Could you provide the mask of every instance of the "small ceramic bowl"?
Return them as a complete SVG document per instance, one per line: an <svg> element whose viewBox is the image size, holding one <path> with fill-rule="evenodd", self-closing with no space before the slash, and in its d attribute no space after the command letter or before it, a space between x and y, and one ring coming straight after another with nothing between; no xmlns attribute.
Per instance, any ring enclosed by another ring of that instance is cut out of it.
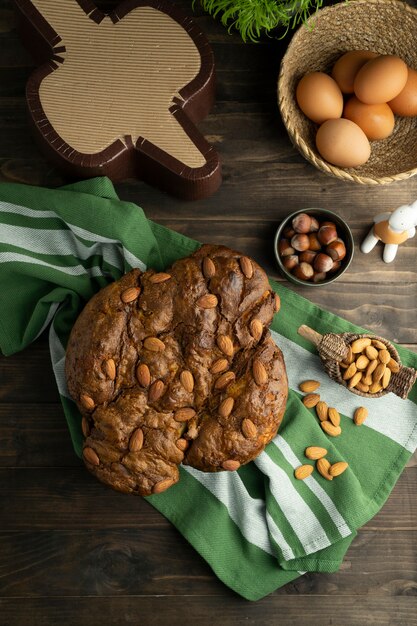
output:
<svg viewBox="0 0 417 626"><path fill-rule="evenodd" d="M352 260L354 252L354 240L350 229L347 223L337 214L329 210L317 208L306 208L295 212L286 217L281 223L276 232L274 240L274 253L280 272L286 279L295 284L308 287L318 287L330 284L339 278L348 268ZM284 266L278 252L278 243L282 237L282 232L286 227L291 225L293 218L300 213L306 213L315 218L320 222L327 221L331 221L336 225L339 237L344 241L346 249L346 255L342 262L339 270L324 280L316 283L299 279L289 272Z"/></svg>

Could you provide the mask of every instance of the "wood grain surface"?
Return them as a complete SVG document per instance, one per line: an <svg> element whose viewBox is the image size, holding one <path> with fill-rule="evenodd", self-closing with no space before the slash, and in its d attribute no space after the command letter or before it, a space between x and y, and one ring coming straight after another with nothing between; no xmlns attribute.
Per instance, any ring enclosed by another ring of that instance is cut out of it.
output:
<svg viewBox="0 0 417 626"><path fill-rule="evenodd" d="M50 363L45 335L21 353L0 361L0 622L1 626L98 625L221 625L362 626L417 626L417 455L412 458L382 510L358 533L337 574L305 574L257 603L246 602L224 586L171 524L143 500L108 491L88 474L73 452ZM295 288L298 292L333 312L417 351L417 238L403 244L393 265L382 264L380 246L367 256L361 254L358 247L375 214L417 199L417 177L385 187L361 187L328 177L308 164L291 145L276 107L276 80L281 57L289 40L265 39L256 45L246 44L196 7L195 18L212 43L217 67L217 102L210 116L199 127L209 141L215 144L222 158L224 179L221 189L209 199L186 204L133 179L116 186L121 197L141 205L149 218L196 239L232 246L254 257L279 281L272 246L276 226L291 210L321 206L339 212L351 225L357 249L351 268L337 283L319 289ZM10 0L0 0L0 180L54 187L67 181L42 158L28 133L23 90L34 65L17 36ZM177 0L182 9L191 14L191 1ZM112 8L116 2L99 3Z"/></svg>

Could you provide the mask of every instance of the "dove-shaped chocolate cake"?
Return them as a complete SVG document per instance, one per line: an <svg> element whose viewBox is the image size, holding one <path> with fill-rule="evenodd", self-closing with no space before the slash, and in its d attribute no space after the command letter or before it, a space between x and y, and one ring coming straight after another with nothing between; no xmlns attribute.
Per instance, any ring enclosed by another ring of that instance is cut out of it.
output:
<svg viewBox="0 0 417 626"><path fill-rule="evenodd" d="M194 125L207 115L214 101L214 65L213 54L207 39L193 21L165 0L126 0L109 14L102 13L91 0L15 0L22 36L39 66L29 77L26 93L30 120L39 144L49 158L66 173L79 178L107 175L113 180L136 177L185 199L197 199L212 194L220 186L221 176L218 154Z"/></svg>

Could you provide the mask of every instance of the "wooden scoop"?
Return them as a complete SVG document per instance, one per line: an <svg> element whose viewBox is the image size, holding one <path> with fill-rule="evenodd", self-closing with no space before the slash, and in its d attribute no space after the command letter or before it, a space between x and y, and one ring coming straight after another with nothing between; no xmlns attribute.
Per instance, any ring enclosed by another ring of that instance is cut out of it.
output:
<svg viewBox="0 0 417 626"><path fill-rule="evenodd" d="M348 389L352 392L363 397L372 398L378 398L390 392L392 392L403 399L406 399L417 377L417 371L413 368L403 366L396 348L385 338L371 334L339 333L341 334L330 333L322 335L309 327L302 324L298 330L298 334L305 338L316 346L326 372L331 378ZM349 353L349 348L351 343L355 340L366 337L378 341L384 344L391 356L399 365L399 372L392 372L389 383L386 388L376 393L364 392L354 387L349 387L349 380L344 380L343 376L345 369L341 368L341 363L346 359Z"/></svg>

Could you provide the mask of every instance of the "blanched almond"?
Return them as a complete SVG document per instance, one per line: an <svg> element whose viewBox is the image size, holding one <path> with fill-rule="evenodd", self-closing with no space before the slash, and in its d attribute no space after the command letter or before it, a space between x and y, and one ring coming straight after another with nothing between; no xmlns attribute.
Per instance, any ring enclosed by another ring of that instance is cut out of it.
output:
<svg viewBox="0 0 417 626"><path fill-rule="evenodd" d="M100 464L100 460L96 452L90 447L85 447L83 450L83 456L85 461L95 466L97 466Z"/></svg>
<svg viewBox="0 0 417 626"><path fill-rule="evenodd" d="M390 381L391 375L391 370L387 367L384 372L382 379L382 385L383 389L386 389L388 386Z"/></svg>
<svg viewBox="0 0 417 626"><path fill-rule="evenodd" d="M235 380L235 373L230 371L227 371L222 374L219 377L216 381L214 385L214 388L218 390L224 389Z"/></svg>
<svg viewBox="0 0 417 626"><path fill-rule="evenodd" d="M372 339L372 345L375 346L378 350L382 350L386 349L386 345L382 342L376 339Z"/></svg>
<svg viewBox="0 0 417 626"><path fill-rule="evenodd" d="M110 380L114 380L116 377L116 368L115 361L111 358L104 361L103 364L102 368L106 375Z"/></svg>
<svg viewBox="0 0 417 626"><path fill-rule="evenodd" d="M262 386L266 383L268 379L268 375L266 370L263 364L258 358L253 361L252 371L254 380L258 386Z"/></svg>
<svg viewBox="0 0 417 626"><path fill-rule="evenodd" d="M137 366L136 371L136 377L140 385L145 388L149 387L151 380L151 376L150 371L148 365L142 363Z"/></svg>
<svg viewBox="0 0 417 626"><path fill-rule="evenodd" d="M209 371L213 374L221 373L228 369L229 365L229 362L224 358L220 358L214 362Z"/></svg>
<svg viewBox="0 0 417 626"><path fill-rule="evenodd" d="M233 343L230 337L226 335L219 335L217 339L217 344L220 350L227 356L233 356L234 350Z"/></svg>
<svg viewBox="0 0 417 626"><path fill-rule="evenodd" d="M281 303L280 298L278 294L274 294L274 305L275 313L278 313L280 309L281 305Z"/></svg>
<svg viewBox="0 0 417 626"><path fill-rule="evenodd" d="M369 364L369 360L367 356L363 354L361 355L360 355L356 361L356 366L357 370L365 370Z"/></svg>
<svg viewBox="0 0 417 626"><path fill-rule="evenodd" d="M172 479L165 479L155 484L152 490L153 494L157 494L161 493L165 491L175 483L176 482Z"/></svg>
<svg viewBox="0 0 417 626"><path fill-rule="evenodd" d="M371 375L375 370L378 365L378 360L375 359L375 360L370 361L370 362L367 367L366 372L366 376L368 377L372 376Z"/></svg>
<svg viewBox="0 0 417 626"><path fill-rule="evenodd" d="M251 279L253 275L253 266L251 260L247 257L241 257L240 260L240 265L242 272L245 276L246 278Z"/></svg>
<svg viewBox="0 0 417 626"><path fill-rule="evenodd" d="M362 374L361 384L366 386L367 385L368 387L373 383L372 376L367 376L366 374Z"/></svg>
<svg viewBox="0 0 417 626"><path fill-rule="evenodd" d="M121 300L125 303L130 303L136 300L140 294L142 288L138 287L131 287L126 289L121 293Z"/></svg>
<svg viewBox="0 0 417 626"><path fill-rule="evenodd" d="M229 459L222 462L222 468L228 471L234 471L240 468L240 462L236 460Z"/></svg>
<svg viewBox="0 0 417 626"><path fill-rule="evenodd" d="M250 333L255 340L257 341L261 338L263 331L263 325L261 321L255 318L251 320L250 325Z"/></svg>
<svg viewBox="0 0 417 626"><path fill-rule="evenodd" d="M305 449L305 455L308 459L313 460L317 460L326 456L327 452L328 451L324 448L315 446L310 446Z"/></svg>
<svg viewBox="0 0 417 626"><path fill-rule="evenodd" d="M392 358L391 358L389 362L387 363L387 367L394 373L398 373L400 369L400 367L399 363Z"/></svg>
<svg viewBox="0 0 417 626"><path fill-rule="evenodd" d="M368 346L371 345L371 339L366 337L361 337L352 342L351 345L352 352L355 354L360 353Z"/></svg>
<svg viewBox="0 0 417 626"><path fill-rule="evenodd" d="M359 426L365 421L368 415L368 409L365 407L358 407L355 411L353 418L354 423Z"/></svg>
<svg viewBox="0 0 417 626"><path fill-rule="evenodd" d="M329 469L329 473L331 476L336 477L342 474L349 466L347 462L344 462L340 461L331 465Z"/></svg>
<svg viewBox="0 0 417 626"><path fill-rule="evenodd" d="M373 381L374 383L378 382L382 379L386 369L386 364L382 363L379 363L372 375Z"/></svg>
<svg viewBox="0 0 417 626"><path fill-rule="evenodd" d="M203 260L203 273L205 277L206 278L210 279L211 278L215 275L216 271L215 265L213 261L210 257L205 257Z"/></svg>
<svg viewBox="0 0 417 626"><path fill-rule="evenodd" d="M233 409L234 403L234 399L231 397L227 397L220 403L218 411L219 415L223 418L225 418L229 417Z"/></svg>
<svg viewBox="0 0 417 626"><path fill-rule="evenodd" d="M328 410L328 418L331 423L335 426L338 427L340 424L340 415L338 411L334 407L330 407Z"/></svg>
<svg viewBox="0 0 417 626"><path fill-rule="evenodd" d="M164 282L165 282L171 278L171 275L166 273L161 272L159 273L154 274L149 278L149 282L154 284L158 284Z"/></svg>
<svg viewBox="0 0 417 626"><path fill-rule="evenodd" d="M87 394L81 394L80 399L80 403L82 404L83 408L87 410L88 411L92 411L95 407L95 403L93 399Z"/></svg>
<svg viewBox="0 0 417 626"><path fill-rule="evenodd" d="M165 345L161 340L156 337L148 337L143 341L144 348L150 351L155 352L161 352L165 350Z"/></svg>
<svg viewBox="0 0 417 626"><path fill-rule="evenodd" d="M216 307L218 303L218 301L217 297L213 294L208 293L202 296L197 300L197 304L200 308L207 309L212 309Z"/></svg>
<svg viewBox="0 0 417 626"><path fill-rule="evenodd" d="M156 401L164 394L165 390L165 385L162 380L155 380L150 387L148 395L148 399L151 403Z"/></svg>
<svg viewBox="0 0 417 626"><path fill-rule="evenodd" d="M319 401L315 407L317 415L320 421L324 421L327 420L328 414L328 407L327 403L323 401Z"/></svg>
<svg viewBox="0 0 417 626"><path fill-rule="evenodd" d="M185 407L183 408L177 409L174 414L174 418L175 420L180 422L184 422L189 420L196 415L196 411L193 408L189 407Z"/></svg>
<svg viewBox="0 0 417 626"><path fill-rule="evenodd" d="M374 347L372 345L365 347L365 353L368 358L370 361L378 358L378 350Z"/></svg>
<svg viewBox="0 0 417 626"><path fill-rule="evenodd" d="M144 438L144 434L141 428L136 428L133 432L130 438L129 443L129 450L132 452L136 452L140 451L143 445Z"/></svg>
<svg viewBox="0 0 417 626"><path fill-rule="evenodd" d="M312 408L315 407L320 400L320 395L318 394L313 393L305 396L302 401L304 405L308 408Z"/></svg>
<svg viewBox="0 0 417 626"><path fill-rule="evenodd" d="M313 473L314 467L311 465L306 464L296 468L294 472L295 478L299 480L303 480L305 479Z"/></svg>
<svg viewBox="0 0 417 626"><path fill-rule="evenodd" d="M359 371L349 380L348 384L348 388L350 388L350 389L356 386L357 383L360 382L362 376L362 372L360 371Z"/></svg>
<svg viewBox="0 0 417 626"><path fill-rule="evenodd" d="M180 379L181 383L184 388L188 393L192 393L194 388L194 378L191 372L187 370L183 370L180 375Z"/></svg>
<svg viewBox="0 0 417 626"><path fill-rule="evenodd" d="M388 350L386 349L379 351L378 358L380 362L386 365L391 359L391 356Z"/></svg>
<svg viewBox="0 0 417 626"><path fill-rule="evenodd" d="M379 393L382 389L382 385L380 382L376 382L369 386L369 393L374 394Z"/></svg>
<svg viewBox="0 0 417 626"><path fill-rule="evenodd" d="M313 392L320 387L320 382L315 380L309 380L302 382L299 386L299 388L302 392L307 393Z"/></svg>
<svg viewBox="0 0 417 626"><path fill-rule="evenodd" d="M324 458L319 458L316 463L316 467L318 471L322 476L328 480L332 480L333 478L329 472L330 466L331 466L329 461L328 460Z"/></svg>
<svg viewBox="0 0 417 626"><path fill-rule="evenodd" d="M343 380L348 380L350 379L356 374L357 370L356 365L355 363L351 363L347 369L345 371L343 375Z"/></svg>
<svg viewBox="0 0 417 626"><path fill-rule="evenodd" d="M348 353L346 357L344 358L344 362L348 365L350 365L354 360L354 355L352 351L352 349L349 345L348 349Z"/></svg>
<svg viewBox="0 0 417 626"><path fill-rule="evenodd" d="M243 435L247 438L252 438L256 437L257 433L257 429L256 426L252 420L248 418L246 418L242 421L242 425L241 427Z"/></svg>
<svg viewBox="0 0 417 626"><path fill-rule="evenodd" d="M341 434L341 430L340 426L335 426L329 421L321 421L321 426L324 431L329 435L333 437L339 436Z"/></svg>
<svg viewBox="0 0 417 626"><path fill-rule="evenodd" d="M370 385L368 384L366 384L361 381L360 381L356 383L355 388L364 393L368 393Z"/></svg>
<svg viewBox="0 0 417 626"><path fill-rule="evenodd" d="M82 417L81 426L83 435L86 439L88 437L90 433L90 429L88 421L86 417L84 416Z"/></svg>

